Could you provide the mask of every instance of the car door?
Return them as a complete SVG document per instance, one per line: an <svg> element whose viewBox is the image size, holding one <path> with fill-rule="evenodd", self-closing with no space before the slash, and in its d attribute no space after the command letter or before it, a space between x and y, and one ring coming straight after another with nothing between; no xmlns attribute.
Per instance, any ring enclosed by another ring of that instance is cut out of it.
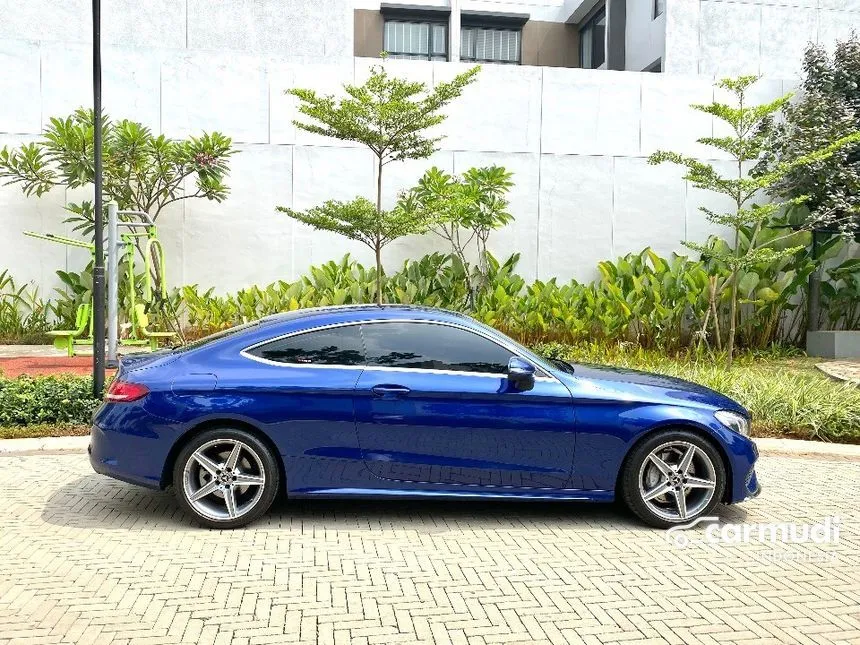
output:
<svg viewBox="0 0 860 645"><path fill-rule="evenodd" d="M290 490L309 489L341 486L343 478L365 470L356 437L354 414L354 389L365 362L359 325L338 325L304 331L260 342L242 351L242 355L249 360L246 368L231 371L229 379L233 380L242 405L233 408L260 423L274 441L285 460ZM219 380L219 388L229 391L232 383Z"/></svg>
<svg viewBox="0 0 860 645"><path fill-rule="evenodd" d="M486 336L461 326L424 321L387 321L362 324L367 366L356 384L356 422L359 442L367 468L378 477L391 480L445 484L521 487L563 488L569 480L574 450L574 411L569 390L552 376L539 372L532 390L518 391L506 378L507 361L516 353Z"/></svg>

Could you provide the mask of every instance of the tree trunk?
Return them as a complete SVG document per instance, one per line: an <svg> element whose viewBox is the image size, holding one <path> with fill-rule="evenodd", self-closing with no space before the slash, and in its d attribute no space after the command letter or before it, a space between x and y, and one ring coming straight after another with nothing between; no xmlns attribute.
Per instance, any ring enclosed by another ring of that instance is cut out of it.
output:
<svg viewBox="0 0 860 645"><path fill-rule="evenodd" d="M376 267L376 301L378 305L382 305L382 279L381 256L381 247L377 239L377 245L375 249Z"/></svg>
<svg viewBox="0 0 860 645"><path fill-rule="evenodd" d="M381 235L378 231L376 239L375 253L376 265L376 301L378 305L382 305L382 275L381 252ZM381 157L379 155L377 169L377 196L376 205L378 218L382 218L382 170L383 166Z"/></svg>
<svg viewBox="0 0 860 645"><path fill-rule="evenodd" d="M733 268L731 279L732 281L731 292L730 315L730 325L727 346L727 368L731 369L733 361L733 354L735 341L737 309L737 296L739 276L739 268L737 262L739 258L739 230L736 226L735 231L735 252L736 262Z"/></svg>

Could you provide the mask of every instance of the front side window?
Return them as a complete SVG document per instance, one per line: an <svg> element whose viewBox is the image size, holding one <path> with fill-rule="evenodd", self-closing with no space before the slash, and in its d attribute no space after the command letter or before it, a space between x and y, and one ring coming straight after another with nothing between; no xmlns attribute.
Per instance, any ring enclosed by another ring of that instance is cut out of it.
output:
<svg viewBox="0 0 860 645"><path fill-rule="evenodd" d="M281 363L299 365L341 365L345 366L364 365L364 354L359 325L349 325L307 332L274 340L249 350L247 353L266 360Z"/></svg>
<svg viewBox="0 0 860 645"><path fill-rule="evenodd" d="M396 20L386 20L384 30L384 38L383 49L394 59L411 59L441 61L447 61L447 25L443 23Z"/></svg>
<svg viewBox="0 0 860 645"><path fill-rule="evenodd" d="M464 26L461 30L461 60L469 62L509 64L521 64L521 29L490 28L471 26Z"/></svg>
<svg viewBox="0 0 860 645"><path fill-rule="evenodd" d="M587 69L596 69L601 67L605 61L606 15L605 7L602 7L593 17L587 21L580 31L580 53L581 67Z"/></svg>
<svg viewBox="0 0 860 645"><path fill-rule="evenodd" d="M466 330L439 324L411 322L386 322L382 323L364 324L362 328L369 366L441 370L498 374L506 374L509 360L514 353L483 337Z"/></svg>

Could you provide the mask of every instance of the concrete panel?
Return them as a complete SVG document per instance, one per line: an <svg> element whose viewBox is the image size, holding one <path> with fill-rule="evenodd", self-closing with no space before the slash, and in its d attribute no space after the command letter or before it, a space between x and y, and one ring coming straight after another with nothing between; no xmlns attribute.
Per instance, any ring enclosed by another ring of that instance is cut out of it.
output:
<svg viewBox="0 0 860 645"><path fill-rule="evenodd" d="M540 143L541 103L541 68L536 68L500 65L484 65L481 70L477 81L465 89L461 97L450 104L446 110L448 117L439 130L447 137L440 143L443 149L470 151L503 152L538 152ZM449 81L457 74L467 70L470 66L466 64L434 63L434 77L436 82Z"/></svg>
<svg viewBox="0 0 860 645"><path fill-rule="evenodd" d="M542 149L543 153L598 155L638 155L640 151L641 84L640 75L599 70L545 69L543 86Z"/></svg>
<svg viewBox="0 0 860 645"><path fill-rule="evenodd" d="M333 95L338 99L345 97L344 84L352 84L354 80L354 65L351 60L349 63L325 63L294 65L277 64L270 85L270 94L271 110L270 118L273 143L294 143L306 146L312 145L346 147L360 147L360 144L321 136L297 128L291 123L295 120L313 123L311 119L298 111L299 100L290 95L285 95L284 91L290 88L302 88L311 89L322 95Z"/></svg>
<svg viewBox="0 0 860 645"><path fill-rule="evenodd" d="M761 18L762 7L757 5L728 3L710 0L702 1L699 25L700 48L699 73L723 76L735 76L743 74L758 74L760 69Z"/></svg>
<svg viewBox="0 0 860 645"><path fill-rule="evenodd" d="M108 0L102 3L102 36L104 44L117 44L125 46L136 46L182 48L186 47L186 2L182 0ZM83 2L85 21L88 28L90 23L90 3Z"/></svg>
<svg viewBox="0 0 860 645"><path fill-rule="evenodd" d="M818 25L818 42L823 45L832 52L835 47L837 41L846 41L851 35L852 31L856 31L860 30L860 12L820 10L818 13L819 24Z"/></svg>
<svg viewBox="0 0 860 645"><path fill-rule="evenodd" d="M625 158L615 158L613 220L614 254L619 256L627 253L638 252L649 246L663 256L674 251L683 252L682 240L686 239L685 220L685 185L679 180L680 168L668 165L650 166L645 159Z"/></svg>
<svg viewBox="0 0 860 645"><path fill-rule="evenodd" d="M255 284L262 285L277 279L288 278L292 275L292 256L290 249L295 222L275 210L276 205L286 205L292 201L292 148L273 146L242 146L241 151L232 161L233 169L229 180L232 196L222 203L203 200L186 200L182 251L186 283L198 283L203 287L214 286L220 291L229 291Z"/></svg>
<svg viewBox="0 0 860 645"><path fill-rule="evenodd" d="M116 119L126 118L138 121L158 132L160 123L160 55L150 50L109 46L103 48L103 106L106 113ZM41 50L42 119L45 124L50 117L66 116L79 107L92 108L92 53L89 45L75 45L55 43L42 43Z"/></svg>
<svg viewBox="0 0 860 645"><path fill-rule="evenodd" d="M330 199L345 201L361 196L375 201L375 180L372 154L366 149L351 148L296 146L294 150L293 169L293 208L303 210L319 205ZM305 224L295 223L291 253L293 275L299 275L305 272L309 266L340 258L348 251L366 264L373 262L373 254L363 245L332 233L315 231Z"/></svg>
<svg viewBox="0 0 860 645"><path fill-rule="evenodd" d="M520 260L516 271L528 281L533 281L538 275L538 239L539 235L538 222L540 210L540 188L541 184L539 156L535 154L479 153L458 152L455 156L455 168L457 173L462 173L473 167L496 165L502 166L513 173L512 181L514 185L508 194L509 211L515 218L513 222L491 234L488 247L498 260L503 261L514 253L520 253Z"/></svg>
<svg viewBox="0 0 860 645"><path fill-rule="evenodd" d="M391 76L410 81L424 83L427 88L432 88L434 81L434 64L429 61L390 59L383 61L378 58L355 58L354 82L359 85L364 84L370 77L372 67L383 66L387 73Z"/></svg>
<svg viewBox="0 0 860 645"><path fill-rule="evenodd" d="M713 101L713 85L710 78L660 74L642 74L642 123L641 146L643 155L648 155L658 150L668 150L698 157L708 157L714 154L710 149L695 142L699 138L712 135L712 117L691 108L691 104L707 104Z"/></svg>
<svg viewBox="0 0 860 645"><path fill-rule="evenodd" d="M699 73L699 36L700 0L676 0L667 3L665 17L666 28L665 39L665 54L663 64L664 71L669 73L690 75Z"/></svg>
<svg viewBox="0 0 860 645"><path fill-rule="evenodd" d="M188 24L188 48L225 49L255 53L310 57L317 60L327 58L347 58L353 55L353 11L351 3L340 0L258 0L251 2L244 0L220 0L216 4L209 0L187 0Z"/></svg>
<svg viewBox="0 0 860 645"><path fill-rule="evenodd" d="M17 185L0 186L0 221L4 230L0 238L0 271L8 269L18 285L31 281L40 288L41 297L50 297L54 287L60 284L54 272L67 269L65 246L24 236L23 231L28 231L64 233L62 221L65 217L65 190L58 188L40 197L26 197ZM37 139L30 137L0 135L0 148L7 146L14 148Z"/></svg>
<svg viewBox="0 0 860 645"><path fill-rule="evenodd" d="M539 237L538 277L544 281L556 276L563 281L573 278L583 281L593 280L597 275L597 262L613 256L612 235L613 159L609 157L542 155L540 161L541 183L540 187L538 227Z"/></svg>
<svg viewBox="0 0 860 645"><path fill-rule="evenodd" d="M760 74L780 78L800 77L804 52L810 42L815 42L818 34L818 18L816 9L793 7L763 6L761 10L761 51Z"/></svg>
<svg viewBox="0 0 860 645"><path fill-rule="evenodd" d="M184 137L204 131L218 130L238 143L262 143L268 141L269 133L268 109L269 93L266 69L260 59L238 55L203 53L180 55L166 59L162 66L161 122L163 132L172 137Z"/></svg>
<svg viewBox="0 0 860 645"><path fill-rule="evenodd" d="M115 119L128 119L140 122L150 128L156 133L160 133L161 121L161 67L163 51L134 48L108 47L103 49L103 102L104 110Z"/></svg>
<svg viewBox="0 0 860 645"><path fill-rule="evenodd" d="M44 123L52 116L65 116L81 106L92 107L92 54L90 45L62 43L41 43L41 54L42 116L40 120Z"/></svg>
<svg viewBox="0 0 860 645"><path fill-rule="evenodd" d="M82 42L91 38L91 3L84 0L68 0L62 3L55 0L30 0L23 2L16 0L5 0L0 6L0 40L15 39L53 41Z"/></svg>
<svg viewBox="0 0 860 645"><path fill-rule="evenodd" d="M0 40L0 87L3 93L3 99L0 103L0 132L9 133L38 133L41 129L40 58L39 45L34 42L19 40Z"/></svg>
<svg viewBox="0 0 860 645"><path fill-rule="evenodd" d="M818 7L823 10L837 10L855 12L860 12L860 0L818 0Z"/></svg>

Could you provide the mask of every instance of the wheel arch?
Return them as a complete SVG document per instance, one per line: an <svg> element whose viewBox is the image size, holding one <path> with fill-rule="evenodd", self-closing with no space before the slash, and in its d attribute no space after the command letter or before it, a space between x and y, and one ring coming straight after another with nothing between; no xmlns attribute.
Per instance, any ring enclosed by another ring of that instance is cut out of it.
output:
<svg viewBox="0 0 860 645"><path fill-rule="evenodd" d="M250 422L231 418L215 418L203 421L193 426L187 430L175 441L166 458L161 477L160 484L161 488L165 489L173 484L173 471L176 459L183 448L195 437L207 430L219 428L226 428L243 430L252 434L265 444L275 458L278 467L281 482L279 493L286 491L286 475L283 460L274 442L268 434Z"/></svg>
<svg viewBox="0 0 860 645"><path fill-rule="evenodd" d="M638 446L659 432L678 430L689 431L711 444L720 456L726 473L726 481L721 502L727 503L731 500L733 476L731 463L725 449L711 431L693 422L680 420L663 423L651 427L640 433L628 447L623 458L616 477L615 488L616 500L621 492L624 473L631 455Z"/></svg>

